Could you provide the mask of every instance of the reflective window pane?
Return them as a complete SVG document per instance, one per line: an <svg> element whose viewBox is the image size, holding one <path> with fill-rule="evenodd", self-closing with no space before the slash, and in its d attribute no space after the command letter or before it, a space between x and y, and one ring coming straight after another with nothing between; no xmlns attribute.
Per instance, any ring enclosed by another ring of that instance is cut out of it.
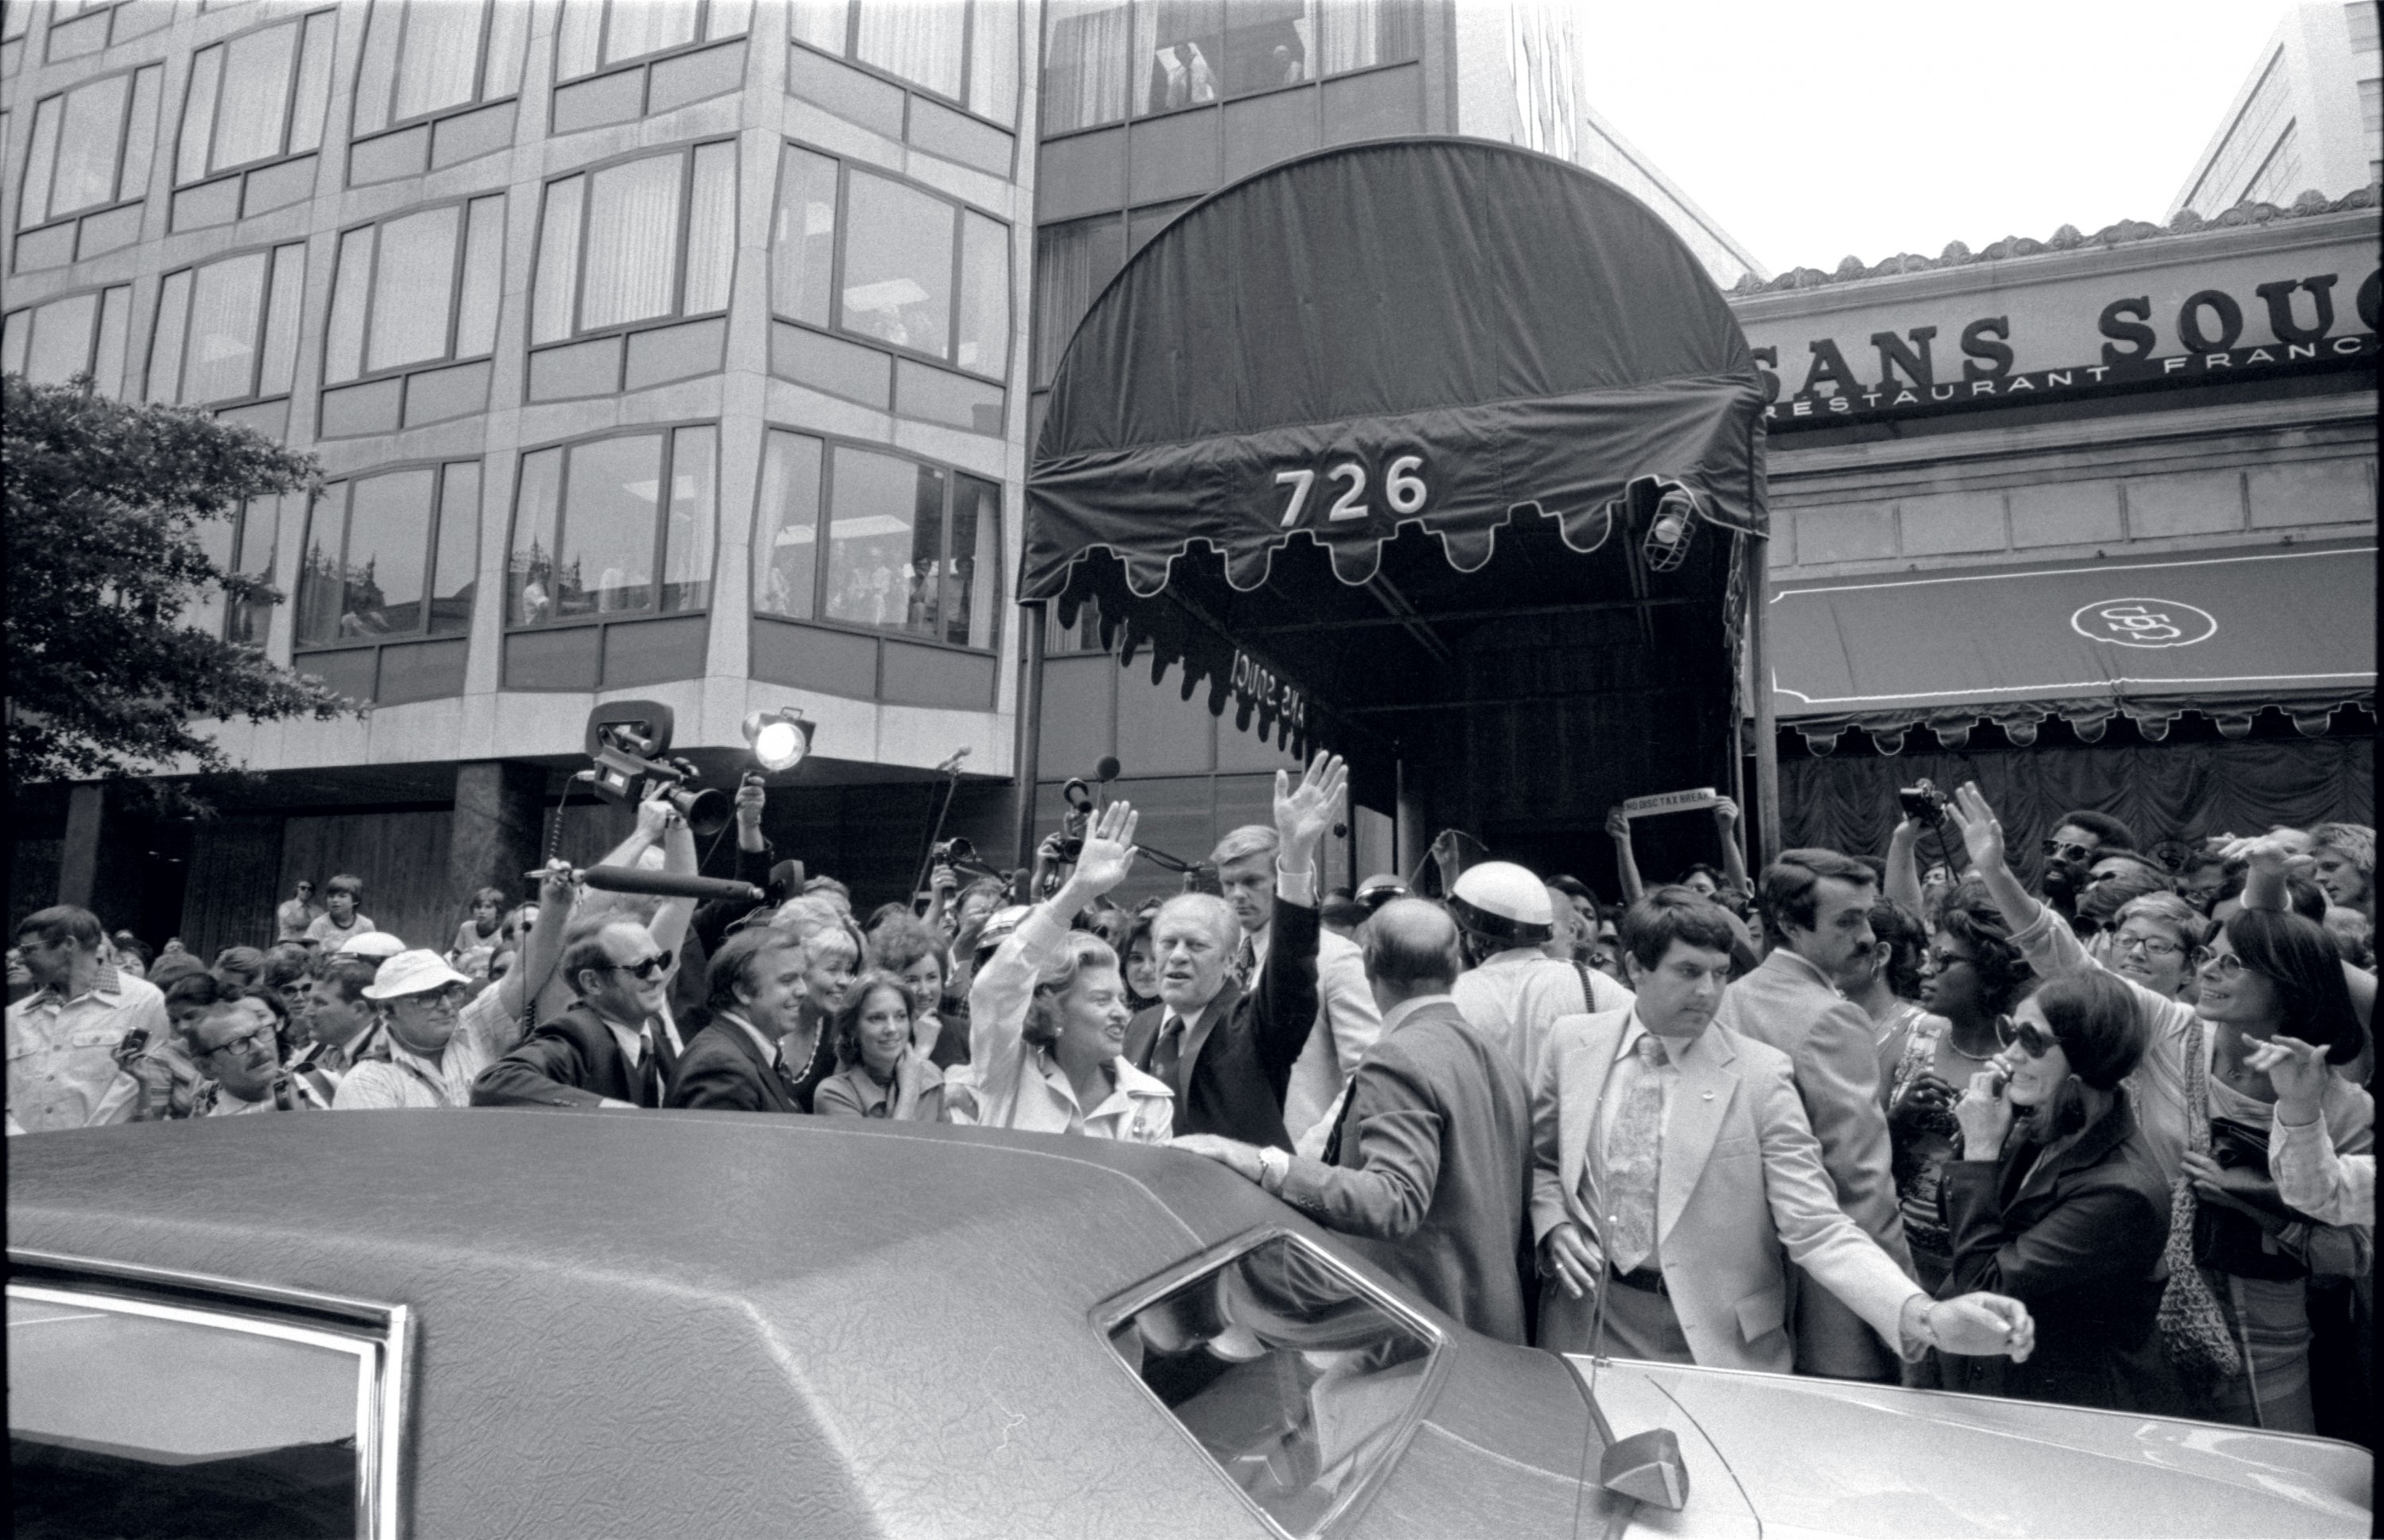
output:
<svg viewBox="0 0 2384 1540"><path fill-rule="evenodd" d="M847 45L851 0L789 0L791 35L795 41L834 55L843 56Z"/></svg>
<svg viewBox="0 0 2384 1540"><path fill-rule="evenodd" d="M134 93L115 197L120 201L145 198L157 141L158 105L162 94L163 66L155 66L140 70L135 77Z"/></svg>
<svg viewBox="0 0 2384 1540"><path fill-rule="evenodd" d="M592 72L600 67L599 55L606 0L563 0L557 31L557 56L556 79L566 81Z"/></svg>
<svg viewBox="0 0 2384 1540"><path fill-rule="evenodd" d="M1319 77L1416 58L1421 30L1419 0L1314 0L1317 16L1318 59L1315 72Z"/></svg>
<svg viewBox="0 0 2384 1540"><path fill-rule="evenodd" d="M370 229L347 232L340 240L335 272L332 303L327 329L325 383L337 384L357 378L362 371L364 332L368 294L367 285L376 232Z"/></svg>
<svg viewBox="0 0 2384 1540"><path fill-rule="evenodd" d="M736 144L726 142L700 146L695 150L688 222L688 268L681 314L698 315L728 307L737 244Z"/></svg>
<svg viewBox="0 0 2384 1540"><path fill-rule="evenodd" d="M560 448L535 451L522 456L507 572L507 623L528 626L554 618L556 528L560 499L563 452Z"/></svg>
<svg viewBox="0 0 2384 1540"><path fill-rule="evenodd" d="M273 576L282 497L262 496L249 500L240 515L237 548L233 559L233 571L269 582ZM267 640L272 605L259 601L242 600L230 603L225 635L230 641L262 647Z"/></svg>
<svg viewBox="0 0 2384 1540"><path fill-rule="evenodd" d="M829 158L788 145L783 151L776 209L773 228L772 305L777 314L824 327L828 324L834 256L838 163Z"/></svg>
<svg viewBox="0 0 2384 1540"><path fill-rule="evenodd" d="M704 37L709 41L744 34L750 27L752 0L708 0L705 9Z"/></svg>
<svg viewBox="0 0 2384 1540"><path fill-rule="evenodd" d="M567 461L556 613L562 616L652 609L662 438L658 434L600 440L572 447Z"/></svg>
<svg viewBox="0 0 2384 1540"><path fill-rule="evenodd" d="M223 80L217 106L210 169L221 169L279 155L283 149L292 69L295 61L299 30L293 23L250 33L226 43Z"/></svg>
<svg viewBox="0 0 2384 1540"><path fill-rule="evenodd" d="M284 393L291 391L294 378L303 298L305 246L294 243L277 248L273 255L272 274L257 391L262 396Z"/></svg>
<svg viewBox="0 0 2384 1540"><path fill-rule="evenodd" d="M33 311L31 343L23 373L34 384L61 384L90 366L93 332L99 306L99 294L89 293L55 302Z"/></svg>
<svg viewBox="0 0 2384 1540"><path fill-rule="evenodd" d="M422 629L425 573L436 472L427 466L354 481L338 634L342 640L416 633Z"/></svg>
<svg viewBox="0 0 2384 1540"><path fill-rule="evenodd" d="M1008 127L1014 124L1018 89L1019 0L972 0L974 9L967 104L972 110Z"/></svg>
<svg viewBox="0 0 2384 1540"><path fill-rule="evenodd" d="M186 269L168 275L161 285L145 384L146 400L166 402L179 402L192 275Z"/></svg>
<svg viewBox="0 0 2384 1540"><path fill-rule="evenodd" d="M672 311L681 182L686 160L680 155L643 158L591 173L580 328L592 329L669 315Z"/></svg>
<svg viewBox="0 0 2384 1540"><path fill-rule="evenodd" d="M336 14L326 12L308 18L304 25L304 43L293 96L291 127L286 148L289 153L297 154L320 148L328 106L337 19Z"/></svg>
<svg viewBox="0 0 2384 1540"><path fill-rule="evenodd" d="M966 476L956 476L945 589L943 640L952 644L989 650L997 645L1000 617L997 584L1001 565L1000 539L1000 490L997 485Z"/></svg>
<svg viewBox="0 0 2384 1540"><path fill-rule="evenodd" d="M1049 134L1121 120L1125 117L1133 80L1131 13L1125 0L1049 0L1042 97L1043 130Z"/></svg>
<svg viewBox="0 0 2384 1540"><path fill-rule="evenodd" d="M574 329L577 287L578 245L585 177L576 176L553 182L548 186L539 244L530 340L535 343L566 339Z"/></svg>
<svg viewBox="0 0 2384 1540"><path fill-rule="evenodd" d="M344 589L341 575L350 484L343 482L329 486L311 508L296 592L297 641L302 644L329 643L338 640Z"/></svg>
<svg viewBox="0 0 2384 1540"><path fill-rule="evenodd" d="M499 305L503 282L503 257L505 199L501 195L476 199L469 206L467 242L459 299L455 355L466 359L493 351Z"/></svg>
<svg viewBox="0 0 2384 1540"><path fill-rule="evenodd" d="M812 617L817 562L820 481L823 446L819 440L774 430L767 436L759 498L753 560L754 606L759 613L798 619Z"/></svg>
<svg viewBox="0 0 2384 1540"><path fill-rule="evenodd" d="M64 97L55 96L41 101L33 117L30 153L25 170L25 181L19 205L19 228L30 229L50 218L52 178L58 149L58 130L64 109ZM9 6L13 12L21 8Z"/></svg>
<svg viewBox="0 0 2384 1540"><path fill-rule="evenodd" d="M366 355L366 369L379 370L447 356L450 303L454 286L454 256L463 209L452 205L400 217L382 225Z"/></svg>
<svg viewBox="0 0 2384 1540"><path fill-rule="evenodd" d="M96 354L93 364L95 391L110 397L122 397L130 320L131 289L128 286L118 286L105 291Z"/></svg>
<svg viewBox="0 0 2384 1540"><path fill-rule="evenodd" d="M53 217L113 202L120 138L131 76L119 75L87 85L68 93L49 205Z"/></svg>
<svg viewBox="0 0 2384 1540"><path fill-rule="evenodd" d="M608 66L694 41L699 6L691 0L612 0L608 9L603 60Z"/></svg>
<svg viewBox="0 0 2384 1540"><path fill-rule="evenodd" d="M858 19L854 37L854 57L950 99L962 96L965 12L964 0L858 0Z"/></svg>
<svg viewBox="0 0 2384 1540"><path fill-rule="evenodd" d="M853 168L849 174L841 323L846 329L940 357L950 356L952 234L956 207L915 189Z"/></svg>
<svg viewBox="0 0 2384 1540"><path fill-rule="evenodd" d="M1124 223L1113 215L1037 229L1034 282L1035 373L1037 385L1049 384L1068 342L1096 297L1122 267L1126 254Z"/></svg>
<svg viewBox="0 0 2384 1540"><path fill-rule="evenodd" d="M1214 102L1220 98L1223 10L1223 0L1158 0L1136 7L1136 114L1153 114Z"/></svg>
<svg viewBox="0 0 2384 1540"><path fill-rule="evenodd" d="M673 436L672 494L664 537L664 562L659 607L664 611L702 609L709 604L714 555L716 498L716 429L707 427L678 429Z"/></svg>
<svg viewBox="0 0 2384 1540"><path fill-rule="evenodd" d="M406 0L374 0L368 18L366 34L357 73L353 110L354 133L361 137L387 127L391 118L397 60L406 18Z"/></svg>
<svg viewBox="0 0 2384 1540"><path fill-rule="evenodd" d="M960 305L954 362L962 367L990 378L1002 379L1007 373L1011 326L1008 232L1001 225L973 211L963 211Z"/></svg>
<svg viewBox="0 0 2384 1540"><path fill-rule="evenodd" d="M459 0L413 0L405 8L404 39L395 85L395 118L404 119L472 101L486 11L485 5Z"/></svg>
<svg viewBox="0 0 2384 1540"><path fill-rule="evenodd" d="M464 634L469 631L472 605L476 591L481 504L481 474L478 461L452 464L443 467L430 598L429 634Z"/></svg>
<svg viewBox="0 0 2384 1540"><path fill-rule="evenodd" d="M1238 95L1299 84L1315 78L1310 58L1313 31L1310 0L1237 0L1228 13L1223 60L1223 87L1227 95Z"/></svg>
<svg viewBox="0 0 2384 1540"><path fill-rule="evenodd" d="M825 618L882 629L933 634L936 605L932 598L939 553L944 473L938 469L875 452L838 446L833 460Z"/></svg>
<svg viewBox="0 0 2384 1540"><path fill-rule="evenodd" d="M268 254L257 251L196 269L182 388L179 400L187 404L203 404L242 397L252 394Z"/></svg>
<svg viewBox="0 0 2384 1540"><path fill-rule="evenodd" d="M193 57L192 72L186 90L184 110L179 140L175 181L179 184L193 181L205 176L209 168L209 144L215 117L225 49L220 43L199 51Z"/></svg>

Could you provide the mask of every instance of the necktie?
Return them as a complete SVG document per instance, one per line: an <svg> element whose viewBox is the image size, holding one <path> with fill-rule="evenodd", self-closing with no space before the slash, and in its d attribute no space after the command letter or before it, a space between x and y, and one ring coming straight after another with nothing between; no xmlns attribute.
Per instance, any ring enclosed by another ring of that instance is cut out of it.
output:
<svg viewBox="0 0 2384 1540"><path fill-rule="evenodd" d="M1605 1140L1607 1248L1613 1269L1625 1273L1641 1268L1655 1249L1658 1187L1662 1136L1663 1087L1659 1073L1661 1049L1651 1036L1643 1036L1636 1046L1640 1062Z"/></svg>
<svg viewBox="0 0 2384 1540"><path fill-rule="evenodd" d="M797 1078L787 1064L782 1049L773 1052L772 1066L780 1084L790 1100L795 1098L797 1091Z"/></svg>
<svg viewBox="0 0 2384 1540"><path fill-rule="evenodd" d="M661 1064L655 1031L650 1023L641 1037L641 1048L638 1064L639 1105L648 1108L658 1108L662 1105L664 1093Z"/></svg>
<svg viewBox="0 0 2384 1540"><path fill-rule="evenodd" d="M1244 932L1240 939L1231 975L1231 980L1237 991L1248 992L1259 969L1254 943L1248 932Z"/></svg>
<svg viewBox="0 0 2384 1540"><path fill-rule="evenodd" d="M1152 1057L1150 1073L1181 1097L1181 1088L1176 1080L1186 1026L1181 1017L1170 1016L1164 1023Z"/></svg>

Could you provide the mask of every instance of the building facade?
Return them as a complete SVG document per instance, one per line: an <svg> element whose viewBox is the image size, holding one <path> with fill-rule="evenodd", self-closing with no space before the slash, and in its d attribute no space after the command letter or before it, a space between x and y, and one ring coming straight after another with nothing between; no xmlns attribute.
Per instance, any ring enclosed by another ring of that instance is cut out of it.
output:
<svg viewBox="0 0 2384 1540"><path fill-rule="evenodd" d="M2380 52L2378 10L2365 0L2321 0L2291 7L2257 55L2254 65L2167 212L2167 219L2187 209L2207 218L2242 204L2290 204L2305 190L2336 198L2384 178L2384 50Z"/></svg>

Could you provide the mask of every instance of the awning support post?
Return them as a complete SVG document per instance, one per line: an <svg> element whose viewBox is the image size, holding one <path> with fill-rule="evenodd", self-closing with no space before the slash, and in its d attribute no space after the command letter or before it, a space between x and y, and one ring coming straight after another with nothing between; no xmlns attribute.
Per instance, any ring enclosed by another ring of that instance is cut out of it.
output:
<svg viewBox="0 0 2384 1540"><path fill-rule="evenodd" d="M1769 663L1769 621L1768 538L1749 536L1740 539L1740 557L1744 563L1743 586L1750 605L1742 630L1747 640L1746 683L1753 695L1756 778L1756 809L1760 859L1753 864L1756 875L1778 857L1782 847L1774 704Z"/></svg>
<svg viewBox="0 0 2384 1540"><path fill-rule="evenodd" d="M1031 866L1037 840L1036 830L1046 634L1046 604L1040 601L1022 602L1019 608L1024 634L1022 638L1015 779L1018 791L1014 866Z"/></svg>

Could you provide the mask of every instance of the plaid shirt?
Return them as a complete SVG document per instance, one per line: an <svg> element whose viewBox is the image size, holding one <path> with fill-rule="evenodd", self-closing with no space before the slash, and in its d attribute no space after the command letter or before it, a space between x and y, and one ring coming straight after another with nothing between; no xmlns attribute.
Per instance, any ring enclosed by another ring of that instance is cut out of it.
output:
<svg viewBox="0 0 2384 1540"><path fill-rule="evenodd" d="M170 1028L161 992L144 980L126 975L110 963L100 963L87 990L68 1000L48 986L6 1009L6 1132L11 1135L122 1122L133 1116L139 1099L139 1085L118 1065L116 1050L130 1032L145 1031L152 1050L168 1040Z"/></svg>

